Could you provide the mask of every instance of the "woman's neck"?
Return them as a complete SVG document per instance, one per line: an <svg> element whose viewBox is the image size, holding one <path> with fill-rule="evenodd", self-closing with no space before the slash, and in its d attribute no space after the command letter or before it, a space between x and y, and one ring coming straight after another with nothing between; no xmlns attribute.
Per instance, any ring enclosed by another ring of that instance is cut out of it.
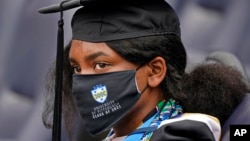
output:
<svg viewBox="0 0 250 141"><path fill-rule="evenodd" d="M125 136L129 134L139 127L143 122L143 121L156 107L159 102L163 100L163 96L158 93L145 94L147 93L143 94L139 100L134 106L129 113L116 124L114 125L113 130L115 134L116 137ZM151 97L148 97L149 96Z"/></svg>

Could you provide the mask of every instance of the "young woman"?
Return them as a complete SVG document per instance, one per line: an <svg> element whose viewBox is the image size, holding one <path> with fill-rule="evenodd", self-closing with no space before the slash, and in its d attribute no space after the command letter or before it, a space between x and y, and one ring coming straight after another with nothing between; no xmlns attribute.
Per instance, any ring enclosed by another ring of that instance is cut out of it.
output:
<svg viewBox="0 0 250 141"><path fill-rule="evenodd" d="M141 0L102 1L80 0L84 6L76 11L72 19L72 31L73 35L71 43L65 50L63 90L63 114L67 129L71 131L76 114L83 123L85 129L92 135L97 135L106 131L110 131L105 140L114 141L126 140L124 141L151 140L219 140L220 136L220 125L217 118L208 115L200 114L198 120L192 117L184 120L179 124L171 124L172 131L177 134L173 136L172 132L165 132L167 126L162 126L170 119L179 117L183 111L181 105L178 104L178 100L186 98L182 91L182 79L185 74L186 60L186 52L180 37L180 26L178 18L175 12L168 3L163 0L153 0L139 1ZM45 110L43 115L44 123L49 126L51 124L49 116L52 112L53 102L48 98ZM52 86L49 82L48 95L53 90ZM182 130L173 130L180 126Z"/></svg>

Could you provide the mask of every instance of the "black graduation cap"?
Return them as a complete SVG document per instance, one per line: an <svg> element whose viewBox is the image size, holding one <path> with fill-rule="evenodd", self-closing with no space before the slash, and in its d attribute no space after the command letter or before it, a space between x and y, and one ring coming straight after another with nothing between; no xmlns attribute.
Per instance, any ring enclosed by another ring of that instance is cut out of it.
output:
<svg viewBox="0 0 250 141"><path fill-rule="evenodd" d="M53 123L53 133L52 140L60 141L61 129L61 109L62 83L63 77L62 73L63 69L63 47L64 49L63 40L63 11L75 8L79 8L74 14L71 22L73 39L74 39L92 42L102 42L114 40L133 38L147 36L157 35L174 34L180 37L180 27L179 20L176 13L173 9L168 3L163 0L67 0L57 4L39 9L39 13L46 14L51 13L60 12L60 18L58 24L58 43L57 50L55 96L54 116Z"/></svg>
<svg viewBox="0 0 250 141"><path fill-rule="evenodd" d="M180 31L179 22L178 18L173 9L163 0L71 0L58 5L53 5L48 7L42 8L38 11L41 13L49 13L58 12L82 6L73 16L72 23L73 39L85 40L86 41L97 42L113 40L153 35L172 34L180 35Z"/></svg>

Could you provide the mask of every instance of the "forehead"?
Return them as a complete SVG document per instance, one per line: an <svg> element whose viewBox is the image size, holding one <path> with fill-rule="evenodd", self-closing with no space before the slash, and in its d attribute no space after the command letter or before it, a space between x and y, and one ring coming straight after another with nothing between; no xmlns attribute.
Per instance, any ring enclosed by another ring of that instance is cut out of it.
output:
<svg viewBox="0 0 250 141"><path fill-rule="evenodd" d="M75 58L77 56L87 56L91 54L93 54L98 52L102 52L108 55L119 56L119 55L108 46L107 45L107 44L103 42L97 43L83 41L77 40L72 40L72 41L69 53L69 57L71 58Z"/></svg>
<svg viewBox="0 0 250 141"><path fill-rule="evenodd" d="M96 43L83 41L77 40L73 40L71 44L70 50L69 53L69 59L70 63L72 63L80 65L86 69L91 67L97 62L103 62L107 63L112 66L112 71L117 71L122 69L120 68L126 69L130 69L135 67L136 65L128 61L119 55L116 51L111 48L105 43L104 42L100 43Z"/></svg>
<svg viewBox="0 0 250 141"><path fill-rule="evenodd" d="M98 48L103 47L105 46L108 47L104 42L100 42L94 43L96 42L90 42L79 40L72 40L71 44L71 48L74 47L85 47L96 48L94 47Z"/></svg>

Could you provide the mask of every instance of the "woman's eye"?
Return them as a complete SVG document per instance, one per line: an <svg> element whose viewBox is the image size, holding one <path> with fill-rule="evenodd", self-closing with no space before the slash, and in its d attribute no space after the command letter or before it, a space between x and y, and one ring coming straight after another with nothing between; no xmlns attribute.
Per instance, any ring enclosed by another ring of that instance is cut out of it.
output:
<svg viewBox="0 0 250 141"><path fill-rule="evenodd" d="M80 66L72 66L74 73L80 73L81 71L81 70Z"/></svg>
<svg viewBox="0 0 250 141"><path fill-rule="evenodd" d="M108 66L110 65L106 63L96 63L94 67L94 69L103 69Z"/></svg>

